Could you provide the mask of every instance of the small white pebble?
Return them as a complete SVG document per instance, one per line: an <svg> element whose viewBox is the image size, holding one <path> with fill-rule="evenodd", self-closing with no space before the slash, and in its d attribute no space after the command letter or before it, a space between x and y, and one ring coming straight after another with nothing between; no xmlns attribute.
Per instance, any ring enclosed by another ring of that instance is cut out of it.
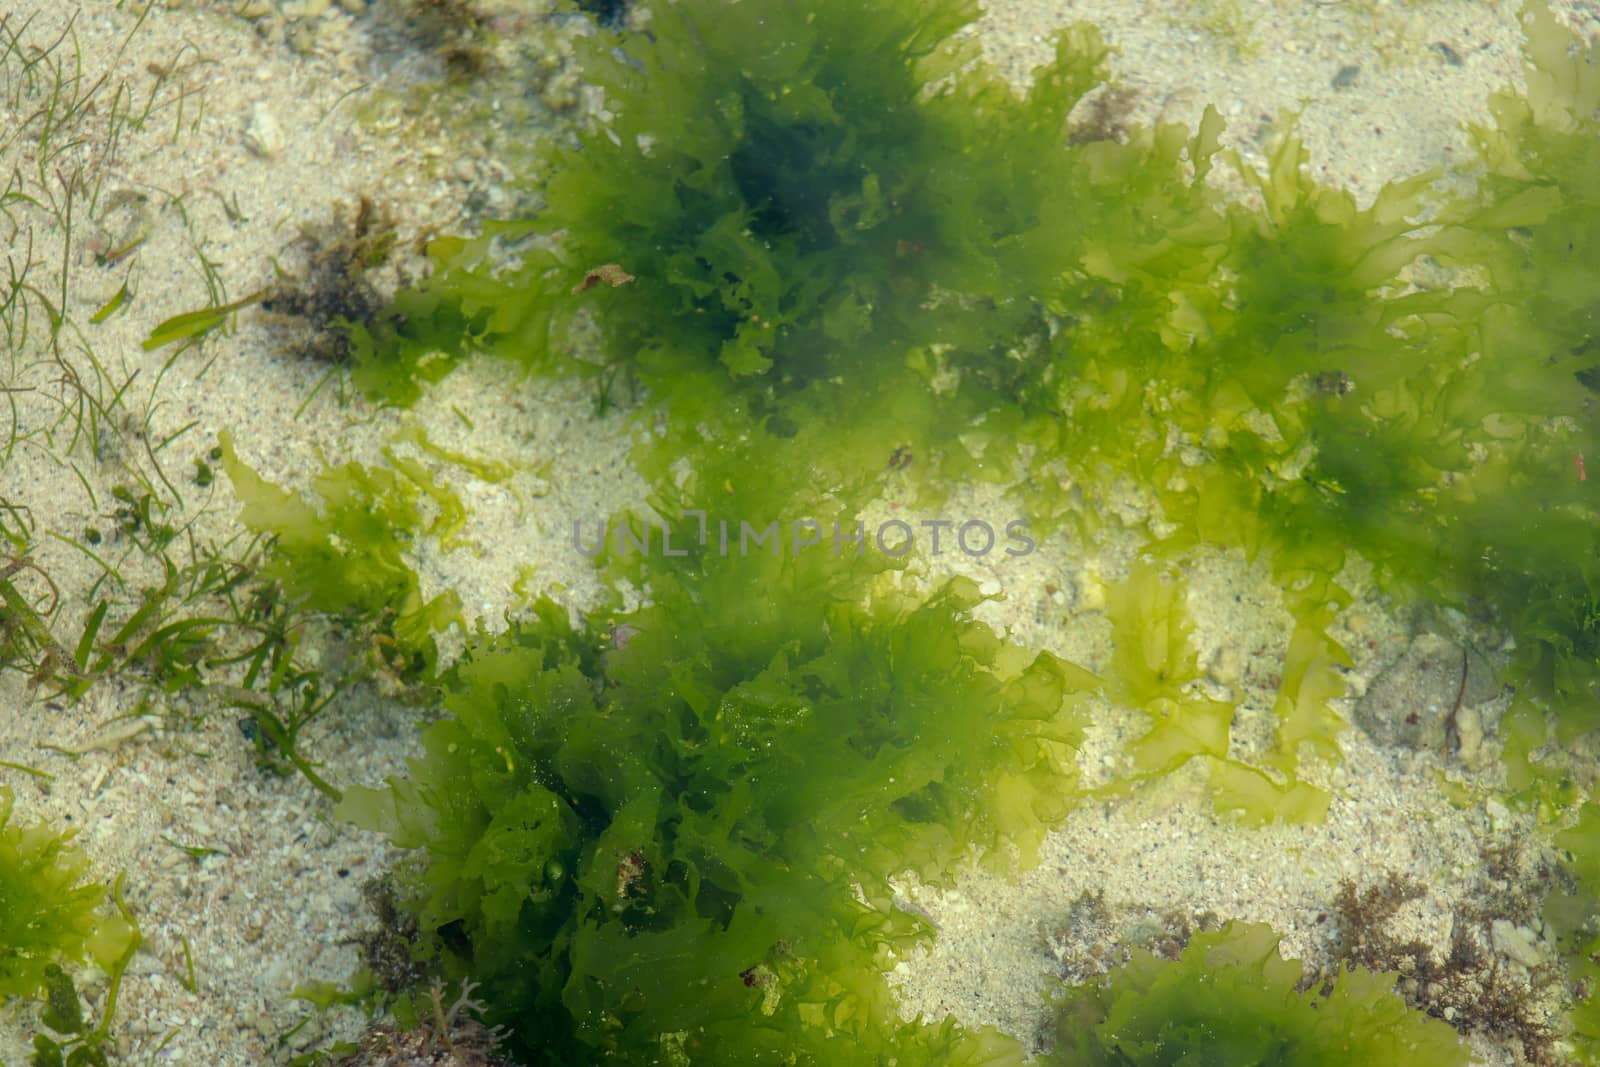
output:
<svg viewBox="0 0 1600 1067"><path fill-rule="evenodd" d="M270 158L282 151L285 141L281 127L269 108L263 102L257 102L252 108L251 117L242 138L245 146L249 151L261 158Z"/></svg>

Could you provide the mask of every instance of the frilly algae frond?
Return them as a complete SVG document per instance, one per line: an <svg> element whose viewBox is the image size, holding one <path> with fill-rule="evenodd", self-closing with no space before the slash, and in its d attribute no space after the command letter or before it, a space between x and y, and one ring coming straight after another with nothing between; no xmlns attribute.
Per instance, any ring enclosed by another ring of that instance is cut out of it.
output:
<svg viewBox="0 0 1600 1067"><path fill-rule="evenodd" d="M1258 768L1230 757L1230 739L1236 704L1199 695L1189 688L1202 677L1192 645L1183 583L1149 562L1136 562L1127 580L1108 588L1106 612L1113 625L1114 660L1107 690L1114 699L1142 709L1151 719L1150 729L1128 746L1135 781L1168 774L1194 758L1209 763L1209 783L1216 810L1256 825L1279 819L1309 823L1323 822L1332 799L1326 792L1294 777L1294 761L1276 766L1285 773L1281 783ZM1332 729L1323 734L1331 741Z"/></svg>
<svg viewBox="0 0 1600 1067"><path fill-rule="evenodd" d="M352 462L320 473L313 486L321 508L301 496L268 482L239 458L229 432L220 434L222 464L243 506L240 517L247 526L274 535L277 554L262 576L279 582L299 609L352 619L379 620L380 631L399 640L402 652L429 666L435 658L433 637L461 618L459 598L448 590L424 602L417 577L403 554L412 533L423 529L419 496L432 493L441 505L440 516L426 532L449 538L451 508L459 512L460 504L448 490L435 489L430 475L390 454L391 466L367 467Z"/></svg>
<svg viewBox="0 0 1600 1067"><path fill-rule="evenodd" d="M1340 975L1330 988L1302 990L1303 966L1280 956L1278 936L1266 925L1233 923L1219 931L1196 934L1178 960L1164 960L1141 950L1099 982L1069 989L1057 1001L1056 1048L1042 1059L1053 1067L1175 1067L1182 1064L1224 1067L1343 1067L1355 1064L1406 1064L1418 1067L1463 1067L1474 1062L1450 1026L1410 1009L1393 990L1396 976L1355 970Z"/></svg>
<svg viewBox="0 0 1600 1067"><path fill-rule="evenodd" d="M15 794L9 786L0 785L0 996L32 996L44 990L47 969L58 963L76 963L90 957L109 972L127 949L133 936L132 927L105 907L106 886L87 881L89 859L70 843L71 833L59 834L43 823L24 824L14 818Z"/></svg>
<svg viewBox="0 0 1600 1067"><path fill-rule="evenodd" d="M1259 174L1219 148L1220 117L1079 144L1066 138L1067 113L1103 75L1104 48L1092 29L1068 29L1027 95L1017 96L951 36L976 14L966 2L763 4L684 0L656 5L649 31L595 35L584 59L609 114L552 163L542 215L433 245L436 273L355 338L356 379L375 394L404 401L474 348L545 370L635 377L645 388L637 459L661 515L725 506L755 520L860 509L882 497L888 469L917 501L940 500L950 479L998 481L1041 532L1071 530L1091 549L1129 533L1153 554L1109 599L1118 652L1105 680L1042 657L1025 662L968 617L974 591L959 581L921 604L884 596L890 565L802 564L786 559L599 559L609 577L644 591L654 605L575 629L550 605L500 639L481 639L441 681L452 717L431 727L411 780L349 794L342 812L420 852L411 892L437 962L485 981L485 995L539 1063L622 1054L728 1062L977 1056L989 1037L894 1024L882 966L927 931L884 901L883 878L901 866L937 876L970 847L1028 846L1073 800L1074 694L1097 689L1152 716L1129 756L1142 777L1205 759L1218 805L1251 821L1321 819L1330 797L1305 782L1306 762L1338 760L1346 653L1328 632L1350 598L1338 575L1359 554L1391 594L1499 622L1514 637L1518 706L1504 726L1516 799L1550 809L1574 795L1562 742L1600 726L1600 515L1583 461L1600 462L1593 403L1600 372L1595 51L1575 49L1542 8L1529 21L1529 99L1497 98L1497 126L1477 134L1490 172L1475 200L1445 200L1422 175L1389 185L1368 208L1312 179L1293 131L1280 135ZM1326 995L1299 994L1269 932L1242 927L1200 938L1178 965L1145 960L1070 1001L1061 1062L1153 1062L1210 1034L1231 1044L1195 1053L1260 1063L1295 1049L1313 1062L1462 1062L1448 1034L1407 1014L1379 976L1348 974ZM1279 670L1275 736L1259 767L1228 756L1230 706L1186 690L1198 671L1178 596L1159 571L1203 544L1266 555L1294 621ZM318 603L409 617L416 642L449 613L429 613L383 523L419 524L411 492L384 474L342 467L323 482L326 513L275 492L230 459L253 523L312 564ZM1584 976L1594 904L1587 889L1562 905L1560 929ZM1257 204L1224 203L1205 178L1221 162L1257 188ZM1225 1026L1206 1007L1223 987L1256 1029ZM1114 516L1104 503L1129 483L1141 492L1141 519ZM1587 823L1568 840L1583 871L1594 859ZM1449 281L1416 281L1425 256L1459 271ZM1575 1018L1585 1056L1592 1027L1587 1006Z"/></svg>
<svg viewBox="0 0 1600 1067"><path fill-rule="evenodd" d="M1066 698L1086 679L1047 655L1014 665L988 629L963 617L977 599L969 583L957 582L926 604L864 608L816 594L771 591L772 617L749 620L737 599L701 588L657 587L655 605L621 618L612 635L570 630L560 609L546 602L535 620L480 646L445 678L449 718L429 728L409 779L347 793L338 813L421 852L408 886L434 961L483 982L492 1022L506 1024L529 1064L593 1062L611 1055L635 1060L680 1045L694 1062L751 1063L802 1052L807 1062L875 1063L888 1054L923 1056L945 1046L956 1063L990 1039L949 1028L899 1027L881 972L888 953L906 950L927 932L920 919L889 907L887 875L909 868L934 879L970 849L1033 839L1071 803L1067 765L1078 728Z"/></svg>

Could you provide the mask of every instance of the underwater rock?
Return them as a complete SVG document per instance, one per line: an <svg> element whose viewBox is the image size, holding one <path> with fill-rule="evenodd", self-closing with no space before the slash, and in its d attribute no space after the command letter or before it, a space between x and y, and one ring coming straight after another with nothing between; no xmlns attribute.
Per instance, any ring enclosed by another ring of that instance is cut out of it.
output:
<svg viewBox="0 0 1600 1067"><path fill-rule="evenodd" d="M1354 710L1354 722L1373 740L1382 746L1447 751L1452 720L1460 706L1467 672L1467 657L1460 646L1435 634L1422 634L1413 639L1403 654L1374 679Z"/></svg>

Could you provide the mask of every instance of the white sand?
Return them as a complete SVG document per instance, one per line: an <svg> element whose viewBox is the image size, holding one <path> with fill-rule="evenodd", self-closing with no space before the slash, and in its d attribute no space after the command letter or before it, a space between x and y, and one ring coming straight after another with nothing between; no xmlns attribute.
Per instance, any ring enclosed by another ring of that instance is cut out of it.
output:
<svg viewBox="0 0 1600 1067"><path fill-rule="evenodd" d="M596 588L565 540L573 517L592 518L644 493L627 468L624 420L591 421L587 396L569 386L522 382L487 364L456 374L412 413L377 412L359 399L340 409L330 387L306 404L322 369L281 350L289 334L258 310L159 374L172 349L144 353L139 343L161 319L207 305L202 255L235 299L271 282L273 258L295 269L294 236L367 195L393 210L407 239L517 202L501 182L530 151L515 131L473 140L405 88L441 76L437 59L359 1L157 5L124 48L137 6L98 0L78 10L73 28L85 81L108 78L71 131L81 142L37 176L31 135L0 149L0 175L20 167L35 197L74 172L99 182L100 218L79 211L67 247L61 218L17 204L1 222L18 266L31 238L34 284L57 293L63 259L71 267L58 357L41 344L42 323L7 366L24 440L5 465L0 495L29 514L35 559L61 588L56 634L74 640L100 567L47 532L98 528L132 595L160 574L112 532L110 489L153 467L146 448L195 423L158 453L198 540L221 542L240 533L224 477L207 493L192 485L193 463L229 428L246 460L279 484L303 485L327 462L376 462L398 427L420 423L437 444L512 464L516 475L495 486L429 460L473 511L460 548L418 547L426 589L456 588L471 615L493 623L524 589L560 588L580 608ZM275 1062L333 1032L350 1038L360 1021L336 1012L283 1039L308 1009L287 996L299 982L344 980L357 961L348 939L369 924L356 890L390 858L379 840L330 822L328 805L302 780L260 774L229 710L156 695L148 730L114 744L143 691L132 679L103 682L79 705L37 702L15 672L0 675L0 758L48 772L51 782L0 768L18 794L18 816L74 826L103 878L122 870L147 940L125 984L115 1029L127 1061L230 1065ZM1494 767L1467 775L1476 799L1457 809L1441 795L1437 757L1379 750L1348 730L1344 765L1310 772L1337 796L1327 826L1244 831L1220 823L1187 773L1119 806L1086 808L1050 839L1039 867L1009 882L975 874L947 897L906 887L906 899L935 918L939 941L895 975L909 1011L998 1025L1028 1040L1043 1018L1038 992L1053 973L1090 974L1115 939L1170 912L1270 921L1292 953L1314 960L1327 949L1325 914L1341 880L1407 872L1433 888L1397 929L1446 945L1452 909L1482 893L1479 845L1528 836L1530 827L1491 800ZM1207 100L1219 105L1245 158L1256 160L1269 121L1295 107L1318 175L1370 198L1384 178L1451 164L1469 153L1461 122L1484 118L1487 91L1520 77L1516 8L1506 3L1059 3L999 1L978 27L990 57L1017 76L1046 57L1049 30L1075 15L1097 22L1118 50L1113 72L1135 94L1136 116L1194 120ZM1240 699L1242 735L1267 716L1285 631L1283 611L1261 568L1220 553L1197 562L1188 578L1203 664ZM1119 576L1127 551L1087 561L1080 547L1056 541L1021 568L979 574L1001 583L1009 599L984 611L1018 640L1097 668L1108 654L1098 581ZM416 710L361 691L339 702L305 741L332 781L371 783L399 770L414 744ZM1357 694L1405 649L1407 628L1374 597L1358 571L1340 637L1357 657ZM96 460L63 413L62 364L107 406L127 379ZM66 31L69 5L12 0L7 29L42 47ZM17 1003L0 1013L0 1061L23 1063L34 1009ZM1112 716L1084 752L1088 778L1104 776L1116 736L1140 727ZM1450 703L1456 692L1433 674L1387 679L1407 700ZM151 114L108 152L118 85ZM536 22L536 5L485 4L509 38ZM144 231L147 239L116 267L95 267L92 254ZM1102 893L1110 917L1097 926L1072 907L1087 889ZM87 320L127 282L130 305L101 325ZM40 105L39 92L20 91L18 114L0 113L0 135ZM544 93L563 100L583 95L554 68ZM197 862L166 841L221 850ZM196 987L185 989L184 938L194 959ZM1489 1063L1513 1063L1510 1050L1484 1045ZM91 749L75 760L40 744Z"/></svg>

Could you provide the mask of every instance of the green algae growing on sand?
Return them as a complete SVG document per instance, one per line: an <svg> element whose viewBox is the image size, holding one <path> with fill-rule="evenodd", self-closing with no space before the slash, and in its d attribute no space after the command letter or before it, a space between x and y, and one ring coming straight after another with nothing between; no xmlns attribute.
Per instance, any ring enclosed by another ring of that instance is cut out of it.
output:
<svg viewBox="0 0 1600 1067"><path fill-rule="evenodd" d="M951 477L1005 481L1040 529L1073 527L1092 545L1128 526L1164 562L1211 544L1266 554L1296 621L1280 670L1277 745L1259 767L1225 761L1222 710L1177 699L1164 670L1192 671L1179 642L1138 661L1147 633L1122 634L1119 686L1130 701L1191 716L1147 734L1136 758L1153 775L1197 755L1212 760L1218 800L1254 819L1317 819L1327 804L1298 787L1304 761L1337 759L1343 651L1327 630L1348 597L1337 576L1353 554L1373 562L1386 592L1496 621L1514 636L1517 705L1505 728L1514 799L1558 823L1573 791L1565 742L1600 725L1600 516L1582 459L1600 454L1593 409L1600 356L1595 309L1595 52L1572 46L1543 8L1529 14L1529 97L1498 97L1495 127L1477 134L1490 173L1474 200L1444 200L1422 175L1390 184L1369 208L1310 179L1299 140L1282 134L1260 174L1219 148L1220 118L1130 133L1126 142L1068 138L1068 112L1102 76L1103 47L1091 29L1068 29L1027 95L1018 98L950 37L976 13L965 3L758 5L664 4L649 33L598 34L585 55L612 117L553 162L542 216L435 243L436 275L354 336L358 383L403 402L476 348L550 372L633 376L646 388L638 459L663 505L831 500L849 510L872 500L884 462L915 454L914 490L932 501ZM478 643L447 682L456 718L436 726L413 783L353 794L344 810L427 852L415 899L456 967L514 972L518 923L539 935L501 1019L528 1003L555 1048L745 1055L846 1028L863 1052L890 1040L876 953L915 939L869 890L849 907L788 852L795 810L764 806L752 743L821 743L801 726L820 700L844 700L842 649L875 646L924 662L895 628L936 610L961 629L950 600L876 615L877 571L838 569L819 587L800 568L735 570L617 568L678 616L639 629L623 650L561 629L548 609L530 630ZM869 806L864 836L806 859L877 876L884 839L912 841L915 867L995 839L972 812L1026 812L982 747L904 758L943 771L886 811ZM538 723L579 711L596 749L523 751ZM899 696L894 723L931 710L897 680L906 662L865 654L854 666ZM734 636L712 624L753 596L794 614ZM822 810L872 772L838 757L822 796L777 773ZM1221 161L1260 192L1256 206L1225 203L1203 179ZM1004 659L988 635L939 665L983 677ZM1110 519L1101 503L1130 482L1143 491L1147 520ZM1153 593L1125 629L1182 625ZM1450 284L1414 285L1412 267L1427 256L1459 270ZM480 884L488 864L531 894L518 906ZM614 663L659 687L658 700L610 687ZM819 931L847 928L836 972L827 980ZM807 949L786 956L773 915L806 932ZM527 639L507 680L474 674ZM600 976L603 954L638 964L619 985ZM608 795L638 774L651 801ZM1574 1043L1588 1049L1588 1009L1579 1010ZM1583 903L1563 914L1572 931L1591 919ZM598 343L574 358L572 347L592 324ZM1564 839L1589 863L1589 834ZM649 969L687 982L657 988ZM729 846L686 860L676 849ZM686 1003L686 987L718 992Z"/></svg>

